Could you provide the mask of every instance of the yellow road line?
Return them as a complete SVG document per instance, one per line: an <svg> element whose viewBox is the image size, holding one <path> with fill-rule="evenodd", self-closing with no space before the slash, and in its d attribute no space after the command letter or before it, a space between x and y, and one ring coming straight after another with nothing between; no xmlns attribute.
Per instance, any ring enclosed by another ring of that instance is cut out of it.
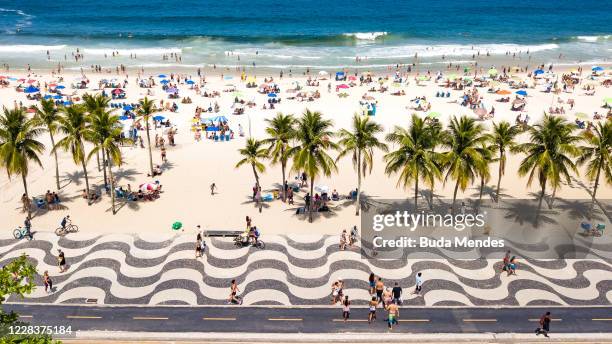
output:
<svg viewBox="0 0 612 344"><path fill-rule="evenodd" d="M592 321L612 321L612 318L593 318Z"/></svg>
<svg viewBox="0 0 612 344"><path fill-rule="evenodd" d="M166 317L134 317L131 319L136 320L168 320L168 318Z"/></svg>
<svg viewBox="0 0 612 344"><path fill-rule="evenodd" d="M428 322L431 320L427 319L400 319L397 321L402 322Z"/></svg>
<svg viewBox="0 0 612 344"><path fill-rule="evenodd" d="M269 321L301 321L304 319L300 318L268 318Z"/></svg>
<svg viewBox="0 0 612 344"><path fill-rule="evenodd" d="M528 321L534 322L538 322L541 320L536 318L532 318L527 320L530 320ZM551 319L551 321L562 321L562 319L560 318L555 318Z"/></svg>
<svg viewBox="0 0 612 344"><path fill-rule="evenodd" d="M494 319L463 319L463 322L495 322L498 320Z"/></svg>
<svg viewBox="0 0 612 344"><path fill-rule="evenodd" d="M345 322L367 322L369 320L365 319L349 319ZM344 322L346 321L343 319L333 319L333 322Z"/></svg>
<svg viewBox="0 0 612 344"><path fill-rule="evenodd" d="M86 316L74 315L76 316L67 315L66 318L69 319L100 319L103 317L99 316Z"/></svg>
<svg viewBox="0 0 612 344"><path fill-rule="evenodd" d="M226 320L233 321L237 319L234 317L204 317L203 320L216 321L224 321Z"/></svg>

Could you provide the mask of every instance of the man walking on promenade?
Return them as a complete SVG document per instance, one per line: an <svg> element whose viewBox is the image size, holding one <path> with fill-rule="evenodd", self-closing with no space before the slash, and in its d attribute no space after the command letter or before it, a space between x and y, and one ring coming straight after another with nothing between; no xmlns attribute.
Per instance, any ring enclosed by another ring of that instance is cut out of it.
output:
<svg viewBox="0 0 612 344"><path fill-rule="evenodd" d="M536 335L538 335L542 334L546 337L550 337L547 335L550 330L550 324L551 320L550 313L548 310L540 319L539 323L540 327L536 329Z"/></svg>

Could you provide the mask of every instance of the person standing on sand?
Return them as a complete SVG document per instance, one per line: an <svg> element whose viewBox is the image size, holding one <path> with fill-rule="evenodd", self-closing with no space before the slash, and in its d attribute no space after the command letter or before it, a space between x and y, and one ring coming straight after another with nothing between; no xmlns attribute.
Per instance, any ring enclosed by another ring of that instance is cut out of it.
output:
<svg viewBox="0 0 612 344"><path fill-rule="evenodd" d="M215 190L217 189L216 185L214 182L210 185L211 195L214 195L215 194Z"/></svg>

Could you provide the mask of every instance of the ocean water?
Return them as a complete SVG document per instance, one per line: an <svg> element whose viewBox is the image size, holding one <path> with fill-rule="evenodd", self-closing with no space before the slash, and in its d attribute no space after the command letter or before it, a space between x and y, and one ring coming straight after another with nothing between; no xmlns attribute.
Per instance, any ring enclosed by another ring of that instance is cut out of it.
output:
<svg viewBox="0 0 612 344"><path fill-rule="evenodd" d="M60 64L75 68L97 64L112 66L119 64L158 67L181 65L190 67L211 65L224 66L252 66L274 68L336 68L355 66L363 68L383 68L389 65L411 63L442 66L450 61L467 64L489 53L491 59L520 59L520 63L593 64L608 64L612 56L612 13L609 0L564 0L558 1L528 0L432 0L312 1L300 0L287 1L269 0L252 1L164 0L49 1L30 0L26 1L0 1L0 62L23 68L27 62L38 68ZM71 57L77 48L86 57L77 63ZM163 54L178 53L181 57L180 63L173 58L162 59ZM113 51L119 51L119 57L111 58Z"/></svg>

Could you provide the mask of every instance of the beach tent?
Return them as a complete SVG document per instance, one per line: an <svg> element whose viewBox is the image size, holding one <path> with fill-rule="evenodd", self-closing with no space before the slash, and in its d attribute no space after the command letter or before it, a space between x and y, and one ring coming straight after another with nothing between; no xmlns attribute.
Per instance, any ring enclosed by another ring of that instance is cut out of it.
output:
<svg viewBox="0 0 612 344"><path fill-rule="evenodd" d="M24 89L24 93L34 93L39 92L39 89L35 87L30 85L29 87L28 85L28 87Z"/></svg>
<svg viewBox="0 0 612 344"><path fill-rule="evenodd" d="M515 93L522 96L527 96L527 91L523 90L518 90L520 91L516 91Z"/></svg>

